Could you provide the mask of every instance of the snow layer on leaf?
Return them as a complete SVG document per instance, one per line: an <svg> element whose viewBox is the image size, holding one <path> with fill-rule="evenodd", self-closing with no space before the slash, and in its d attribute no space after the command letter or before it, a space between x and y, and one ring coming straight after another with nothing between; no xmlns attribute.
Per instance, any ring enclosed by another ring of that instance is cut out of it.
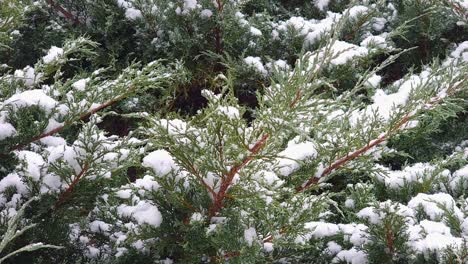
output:
<svg viewBox="0 0 468 264"><path fill-rule="evenodd" d="M55 46L52 46L48 51L47 55L43 57L43 62L47 64L52 62L59 58L63 53L63 49Z"/></svg>
<svg viewBox="0 0 468 264"><path fill-rule="evenodd" d="M440 219L444 214L444 210L441 209L440 206L445 206L449 210L453 209L456 217L463 220L463 214L460 209L456 205L454 199L449 194L445 193L427 194L423 193L419 193L419 194L410 200L408 204L408 207L416 210L421 207L429 218L436 221Z"/></svg>
<svg viewBox="0 0 468 264"><path fill-rule="evenodd" d="M326 8L327 10L328 5L330 1L331 0L314 0L314 4L319 10L324 11Z"/></svg>
<svg viewBox="0 0 468 264"><path fill-rule="evenodd" d="M332 53L329 55L333 58L330 62L334 65L341 65L345 64L349 61L354 58L366 56L368 54L368 50L366 48L342 41L336 41L331 47L329 52ZM323 47L318 55L321 57L325 56L325 52L327 52L328 47Z"/></svg>
<svg viewBox="0 0 468 264"><path fill-rule="evenodd" d="M17 155L20 160L24 161L26 166L25 167L26 176L27 176L31 177L34 181L38 181L40 179L42 167L46 164L42 157L38 154L34 152L28 151L19 151Z"/></svg>
<svg viewBox="0 0 468 264"><path fill-rule="evenodd" d="M4 102L6 104L11 105L16 108L29 107L27 106L37 105L44 109L48 114L59 104L54 99L45 94L43 90L39 89L33 89L35 90L30 90L14 95Z"/></svg>
<svg viewBox="0 0 468 264"><path fill-rule="evenodd" d="M287 176L300 167L299 161L309 158L316 157L317 155L317 151L314 142L307 141L305 142L297 143L297 137L289 142L287 148L278 154L279 157L278 160L279 171L282 176Z"/></svg>
<svg viewBox="0 0 468 264"><path fill-rule="evenodd" d="M350 248L352 249L340 251L334 258L333 257L332 263L339 263L344 261L344 262L352 264L364 264L368 262L367 259L367 254L363 251L358 250L354 248Z"/></svg>
<svg viewBox="0 0 468 264"><path fill-rule="evenodd" d="M244 58L244 62L248 65L253 67L255 70L263 75L267 75L267 71L264 66L261 60L261 58L257 57L247 56L249 57Z"/></svg>
<svg viewBox="0 0 468 264"><path fill-rule="evenodd" d="M157 227L161 224L162 220L162 216L157 207L146 201L139 201L135 206L131 206L123 204L118 206L117 211L119 215L126 217L131 217L136 220L138 224L148 224Z"/></svg>
<svg viewBox="0 0 468 264"><path fill-rule="evenodd" d="M251 246L253 245L254 240L258 239L257 238L257 234L256 231L254 227L251 227L245 230L244 231L244 238L248 245Z"/></svg>
<svg viewBox="0 0 468 264"><path fill-rule="evenodd" d="M4 139L15 135L16 133L16 131L14 127L9 123L0 123L0 140L4 140Z"/></svg>
<svg viewBox="0 0 468 264"><path fill-rule="evenodd" d="M378 174L378 179L386 184L385 185L391 188L398 188L402 187L406 184L416 182L422 183L424 179L430 178L434 172L436 168L432 165L428 163L417 163L410 166L406 167L402 170L398 170L392 171L385 169L386 173L382 174Z"/></svg>
<svg viewBox="0 0 468 264"><path fill-rule="evenodd" d="M235 108L237 107L229 106L221 106L221 105L217 107L217 111L222 114L229 118L230 119L238 119L240 116L239 109Z"/></svg>
<svg viewBox="0 0 468 264"><path fill-rule="evenodd" d="M178 167L175 162L172 156L165 150L157 150L150 153L145 157L143 159L143 165L150 168L154 171L157 176L163 176L167 174L173 170L176 170Z"/></svg>
<svg viewBox="0 0 468 264"><path fill-rule="evenodd" d="M17 193L24 194L28 192L27 186L25 184L18 175L18 174L14 172L9 174L5 177L0 180L0 193L5 192L6 188L11 187L11 186L16 188Z"/></svg>

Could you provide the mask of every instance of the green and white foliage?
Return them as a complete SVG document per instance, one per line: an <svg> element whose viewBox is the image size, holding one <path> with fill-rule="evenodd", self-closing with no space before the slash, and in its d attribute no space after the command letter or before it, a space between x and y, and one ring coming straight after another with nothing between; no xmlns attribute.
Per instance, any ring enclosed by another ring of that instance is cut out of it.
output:
<svg viewBox="0 0 468 264"><path fill-rule="evenodd" d="M467 1L461 0L399 0L377 1L315 0L306 1L174 0L22 1L0 0L0 240L0 262L11 263L404 263L464 263L468 261L468 124L466 120L468 81Z"/></svg>

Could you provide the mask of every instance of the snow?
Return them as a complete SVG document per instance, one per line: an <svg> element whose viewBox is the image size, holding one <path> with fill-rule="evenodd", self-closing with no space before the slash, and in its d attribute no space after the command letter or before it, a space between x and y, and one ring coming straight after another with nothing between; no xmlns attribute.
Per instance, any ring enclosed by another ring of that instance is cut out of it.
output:
<svg viewBox="0 0 468 264"><path fill-rule="evenodd" d="M44 109L48 113L52 112L53 109L58 105L57 101L56 101L44 93L44 91L40 89L35 89L31 90L25 91L24 92L16 94L11 97L5 101L5 104L13 106L15 108L21 108L30 106L37 105Z"/></svg>
<svg viewBox="0 0 468 264"><path fill-rule="evenodd" d="M254 227L251 227L245 230L244 231L244 238L248 245L251 246L253 245L254 240L258 239L257 238L257 234L256 231Z"/></svg>
<svg viewBox="0 0 468 264"><path fill-rule="evenodd" d="M366 38L360 43L360 46L368 48L376 47L377 48L384 49L388 47L388 46L387 42L385 38L381 36L370 36Z"/></svg>
<svg viewBox="0 0 468 264"><path fill-rule="evenodd" d="M18 174L14 172L9 174L0 180L0 193L2 193L7 189L5 188L11 187L11 186L16 188L16 192L21 194L25 194L28 193L28 188L18 175Z"/></svg>
<svg viewBox="0 0 468 264"><path fill-rule="evenodd" d="M268 253L268 252L272 252L274 249L274 247L273 243L269 242L265 242L263 245L263 250Z"/></svg>
<svg viewBox="0 0 468 264"><path fill-rule="evenodd" d="M106 232L110 231L111 226L103 221L95 220L89 224L91 232L97 233Z"/></svg>
<svg viewBox="0 0 468 264"><path fill-rule="evenodd" d="M354 248L353 248L349 250L345 250L341 251L333 258L332 263L337 263L344 262L352 264L364 264L368 263L367 258L367 254L363 251L358 250Z"/></svg>
<svg viewBox="0 0 468 264"><path fill-rule="evenodd" d="M248 65L253 67L255 70L263 75L267 75L267 71L264 66L261 60L261 58L257 57L247 56L249 57L244 58L244 62Z"/></svg>
<svg viewBox="0 0 468 264"><path fill-rule="evenodd" d="M468 41L463 41L465 42L460 43L457 47L451 54L451 56L455 58L459 58L464 62L468 62ZM467 2L468 4L468 1Z"/></svg>
<svg viewBox="0 0 468 264"><path fill-rule="evenodd" d="M15 135L16 133L16 131L14 127L9 123L0 123L0 140L4 140L4 139Z"/></svg>
<svg viewBox="0 0 468 264"><path fill-rule="evenodd" d="M53 136L49 136L41 139L40 140L41 143L48 146L57 146L66 145L66 140L61 137Z"/></svg>
<svg viewBox="0 0 468 264"><path fill-rule="evenodd" d="M200 14L201 17L206 19L209 18L213 15L213 12L212 11L208 9L205 9L201 11Z"/></svg>
<svg viewBox="0 0 468 264"><path fill-rule="evenodd" d="M38 154L34 152L28 151L19 151L17 155L20 160L24 161L25 165L25 170L26 176L30 177L35 181L39 181L39 180L41 176L41 171L43 167L45 164L45 162L42 157Z"/></svg>
<svg viewBox="0 0 468 264"><path fill-rule="evenodd" d="M415 241L408 243L413 249L422 253L426 256L426 258L430 256L430 253L434 252L439 252L446 248L450 246L455 247L460 247L463 243L462 238L456 238L451 235L447 235L439 233L429 233L425 238Z"/></svg>
<svg viewBox="0 0 468 264"><path fill-rule="evenodd" d="M368 50L366 48L342 41L335 41L328 51L328 47L322 48L319 52L319 57L324 57L326 52L330 52L331 61L330 61L332 65L342 65L346 63L354 58L366 56L368 54Z"/></svg>
<svg viewBox="0 0 468 264"><path fill-rule="evenodd" d="M116 196L122 199L129 199L131 197L132 191L128 189L124 190L120 190L116 192Z"/></svg>
<svg viewBox="0 0 468 264"><path fill-rule="evenodd" d="M51 173L47 173L43 178L42 181L42 185L40 191L42 193L46 193L50 191L57 191L61 189L64 184L59 176L55 175Z"/></svg>
<svg viewBox="0 0 468 264"><path fill-rule="evenodd" d="M230 119L238 119L240 118L240 114L239 111L236 107L230 106L220 106L222 105L218 106L217 111L224 115Z"/></svg>
<svg viewBox="0 0 468 264"><path fill-rule="evenodd" d="M314 0L314 4L319 10L324 11L328 7L330 0Z"/></svg>
<svg viewBox="0 0 468 264"><path fill-rule="evenodd" d="M382 77L378 75L374 74L372 76L367 79L366 84L367 84L375 88L378 87L382 79Z"/></svg>
<svg viewBox="0 0 468 264"><path fill-rule="evenodd" d="M316 157L317 153L316 147L314 142L307 141L299 143L297 143L298 137L288 142L287 148L278 154L279 158L277 159L278 161L279 173L284 176L288 176L289 175L300 167L299 161L309 158Z"/></svg>
<svg viewBox="0 0 468 264"><path fill-rule="evenodd" d="M30 66L27 66L21 70L15 70L14 74L13 76L18 79L21 79L27 87L31 87L37 83L43 75L43 73L35 73L35 69Z"/></svg>
<svg viewBox="0 0 468 264"><path fill-rule="evenodd" d="M135 20L143 17L141 11L133 7L133 5L130 1L126 0L117 0L119 6L120 6L125 9L125 15L127 19L131 20Z"/></svg>
<svg viewBox="0 0 468 264"><path fill-rule="evenodd" d="M382 219L386 217L386 212L381 209L377 209L380 208L387 208L391 212L393 212L399 215L404 217L408 223L414 223L414 212L412 207L401 204L388 200L384 202L381 202L378 208L373 207L375 206L370 206L362 209L357 213L357 217L368 220L371 224L381 224Z"/></svg>
<svg viewBox="0 0 468 264"><path fill-rule="evenodd" d="M72 84L72 87L79 91L85 91L86 86L87 84L90 80L90 78L84 78L86 79L81 79L77 81Z"/></svg>
<svg viewBox="0 0 468 264"><path fill-rule="evenodd" d="M178 168L172 156L165 150L157 150L150 153L146 156L143 159L143 166L151 168L155 173L158 176L163 176L167 174L173 170L177 170Z"/></svg>
<svg viewBox="0 0 468 264"><path fill-rule="evenodd" d="M251 28L250 26L250 33L254 36L262 36L262 32L258 29L252 26Z"/></svg>
<svg viewBox="0 0 468 264"><path fill-rule="evenodd" d="M465 165L465 166L454 172L450 178L450 183L449 183L452 190L460 189L463 190L467 188L468 186L468 165Z"/></svg>
<svg viewBox="0 0 468 264"><path fill-rule="evenodd" d="M135 206L131 206L123 204L118 206L117 209L118 214L125 217L131 217L136 220L138 224L146 224L151 225L157 227L162 223L162 216L157 207L146 201L139 201Z"/></svg>
<svg viewBox="0 0 468 264"><path fill-rule="evenodd" d="M275 61L269 62L265 65L271 73L272 70L273 72L273 68L276 68L278 70L288 70L290 68L286 61L280 59Z"/></svg>
<svg viewBox="0 0 468 264"><path fill-rule="evenodd" d="M146 175L141 179L137 179L133 185L138 188L143 189L149 191L156 191L159 189L160 185L155 181L153 176L147 175Z"/></svg>
<svg viewBox="0 0 468 264"><path fill-rule="evenodd" d="M449 194L445 193L427 194L423 193L419 193L419 194L410 200L408 204L408 207L416 210L421 207L428 217L432 220L436 221L440 219L444 215L444 211L438 205L442 205L446 207L450 210L453 209L456 217L463 220L463 214L460 209L456 205L454 199Z"/></svg>
<svg viewBox="0 0 468 264"><path fill-rule="evenodd" d="M399 170L391 171L383 167L380 167L386 172L383 174L378 174L378 179L386 184L385 185L393 189L397 189L409 184L416 182L422 183L425 180L432 177L434 172L436 169L434 166L428 163L417 163L410 166L405 167L403 170Z"/></svg>
<svg viewBox="0 0 468 264"><path fill-rule="evenodd" d="M52 46L48 51L47 55L43 57L43 62L47 64L52 62L58 59L63 53L63 49L55 46Z"/></svg>
<svg viewBox="0 0 468 264"><path fill-rule="evenodd" d="M331 236L338 234L340 230L338 226L338 225L330 223L320 222L309 222L305 224L305 228L313 231L310 234L312 237L318 239Z"/></svg>
<svg viewBox="0 0 468 264"><path fill-rule="evenodd" d="M359 15L362 15L366 13L369 9L368 7L360 5L356 5L344 11L344 13L348 12L350 18L355 18Z"/></svg>
<svg viewBox="0 0 468 264"><path fill-rule="evenodd" d="M327 244L327 250L326 248L328 254L334 255L341 251L342 249L342 247L340 245L333 241L329 241Z"/></svg>

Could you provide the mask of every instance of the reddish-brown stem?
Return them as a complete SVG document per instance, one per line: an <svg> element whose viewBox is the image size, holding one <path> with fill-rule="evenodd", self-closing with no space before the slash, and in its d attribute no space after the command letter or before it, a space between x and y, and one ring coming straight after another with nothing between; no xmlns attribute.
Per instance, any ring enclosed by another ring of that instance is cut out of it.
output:
<svg viewBox="0 0 468 264"><path fill-rule="evenodd" d="M221 54L223 53L222 34L220 27L219 28L219 25L214 28L215 41L215 45L216 53ZM216 0L218 13L218 17L219 15L220 19L223 11L224 5L222 1L223 0Z"/></svg>
<svg viewBox="0 0 468 264"><path fill-rule="evenodd" d="M294 108L300 99L301 99L302 95L302 92L299 88L296 92L295 97L292 102L291 102L289 106L291 107L289 108Z"/></svg>
<svg viewBox="0 0 468 264"><path fill-rule="evenodd" d="M388 249L390 254L393 255L395 250L394 249L394 241L395 239L392 228L387 225L385 225L385 234L387 246Z"/></svg>
<svg viewBox="0 0 468 264"><path fill-rule="evenodd" d="M298 186L296 189L297 192L301 192L307 189L311 186L318 183L320 179L330 174L335 170L340 168L350 161L360 156L372 148L380 144L386 140L393 133L400 128L410 120L413 115L411 114L407 114L394 126L386 133L371 141L366 145L351 153L337 160L330 165L321 173L319 177L312 177L302 186Z"/></svg>
<svg viewBox="0 0 468 264"><path fill-rule="evenodd" d="M62 14L65 18L71 21L75 24L77 25L81 24L81 23L77 17L75 17L75 16L60 5L56 3L52 0L47 0L47 3L54 9L58 12Z"/></svg>
<svg viewBox="0 0 468 264"><path fill-rule="evenodd" d="M372 148L378 145L387 140L389 136L390 136L410 121L411 118L415 116L415 113L408 113L386 133L371 141L366 145L343 157L338 159L330 165L321 173L319 177L311 177L304 185L296 187L296 191L301 192L307 189L311 186L317 184L320 179L330 174L335 170L340 168L350 161L360 156ZM443 99L437 96L436 96L428 100L428 106L432 107L440 102ZM456 90L454 88L452 92Z"/></svg>
<svg viewBox="0 0 468 264"><path fill-rule="evenodd" d="M85 163L85 164L80 172L68 187L60 196L55 205L55 208L57 208L65 202L65 201L71 193L79 181L84 175L89 168L89 167L88 163Z"/></svg>
<svg viewBox="0 0 468 264"><path fill-rule="evenodd" d="M448 0L449 5L451 5L452 9L453 7L455 11L453 11L461 15L463 15L466 19L468 16L468 12L467 12L461 8L463 7L459 6L461 5L450 0Z"/></svg>
<svg viewBox="0 0 468 264"><path fill-rule="evenodd" d="M71 121L48 132L29 139L28 142L18 144L12 147L9 151L18 150L19 150L31 143L37 141L41 139L55 134L61 131L66 127L72 124L75 121ZM87 112L80 115L77 119L78 120L83 120L103 109L108 107L116 103L126 97L126 95L121 95L95 108L94 108Z"/></svg>
<svg viewBox="0 0 468 264"><path fill-rule="evenodd" d="M253 147L248 150L252 153L245 158L242 162L232 167L227 174L223 177L221 181L221 185L219 190L213 198L214 200L212 205L209 210L210 218L214 216L222 209L224 205L224 201L227 195L226 193L229 188L232 184L233 181L236 174L251 161L254 159L254 158L265 145L268 138L270 134L265 134Z"/></svg>

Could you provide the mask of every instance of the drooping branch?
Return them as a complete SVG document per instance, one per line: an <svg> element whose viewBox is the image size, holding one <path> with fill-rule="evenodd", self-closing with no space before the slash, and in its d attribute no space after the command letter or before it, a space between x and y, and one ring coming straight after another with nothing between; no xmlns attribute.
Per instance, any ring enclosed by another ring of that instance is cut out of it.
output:
<svg viewBox="0 0 468 264"><path fill-rule="evenodd" d="M87 112L82 114L77 118L71 121L65 123L64 125L57 127L46 133L41 134L28 140L27 142L17 144L8 151L19 150L23 148L31 143L39 140L46 137L51 136L61 131L65 128L71 125L75 122L79 120L84 120L87 118L103 109L108 107L124 99L128 96L128 93L119 96L111 100L107 101L107 102L96 107Z"/></svg>
<svg viewBox="0 0 468 264"><path fill-rule="evenodd" d="M296 192L301 192L318 183L320 179L324 178L336 170L342 167L349 162L359 157L364 154L369 150L385 141L396 132L406 125L417 113L415 112L411 112L402 117L400 120L385 133L381 135L377 138L369 142L364 146L345 156L340 158L327 167L318 177L315 176L310 178L305 184L296 188ZM438 96L435 96L428 100L426 107L430 108L440 103L444 99ZM450 92L446 93L449 95L452 94L458 89L452 88Z"/></svg>
<svg viewBox="0 0 468 264"><path fill-rule="evenodd" d="M47 3L55 10L60 13L67 19L73 22L74 24L78 25L82 24L81 23L78 18L64 8L63 7L52 0L47 0Z"/></svg>
<svg viewBox="0 0 468 264"><path fill-rule="evenodd" d="M222 209L224 205L224 201L227 195L227 191L232 184L233 181L236 174L249 163L252 161L259 152L265 145L268 138L269 138L269 134L265 134L253 147L249 149L250 153L246 158L244 158L242 162L232 167L227 174L223 177L221 181L221 185L219 190L213 198L214 200L212 205L209 210L209 214L210 218L214 216Z"/></svg>

